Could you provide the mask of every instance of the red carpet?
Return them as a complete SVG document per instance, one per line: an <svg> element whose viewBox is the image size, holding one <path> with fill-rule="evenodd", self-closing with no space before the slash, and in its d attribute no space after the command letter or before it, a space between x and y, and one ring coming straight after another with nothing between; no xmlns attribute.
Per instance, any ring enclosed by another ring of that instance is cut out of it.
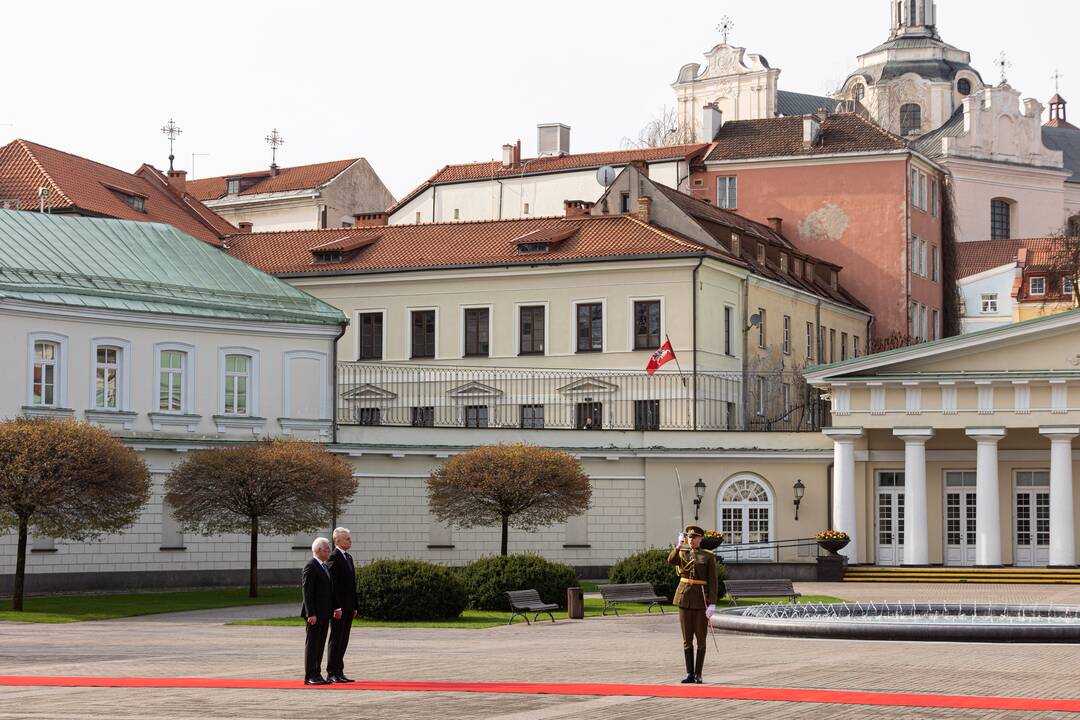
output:
<svg viewBox="0 0 1080 720"><path fill-rule="evenodd" d="M258 689L329 691L459 692L519 694L548 694L574 696L622 696L766 701L853 705L1031 711L1080 712L1080 700L981 696L968 696L805 689L737 687L720 686L600 684L501 682L417 682L370 680L345 685L305 686L301 681L228 678L195 678L0 676L0 686L47 687L172 688Z"/></svg>

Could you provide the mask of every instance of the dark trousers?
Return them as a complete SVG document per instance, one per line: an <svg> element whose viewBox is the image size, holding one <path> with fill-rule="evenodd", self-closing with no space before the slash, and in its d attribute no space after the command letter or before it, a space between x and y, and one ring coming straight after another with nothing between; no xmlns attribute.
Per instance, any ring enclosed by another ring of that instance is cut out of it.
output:
<svg viewBox="0 0 1080 720"><path fill-rule="evenodd" d="M695 638L698 648L703 650L706 646L706 641L708 630L708 619L703 608L680 608L679 612L684 650L689 650L693 648Z"/></svg>
<svg viewBox="0 0 1080 720"><path fill-rule="evenodd" d="M306 633L305 646L305 679L309 679L321 674L322 659L329 628L329 617L325 620L321 619L313 624L305 624Z"/></svg>
<svg viewBox="0 0 1080 720"><path fill-rule="evenodd" d="M344 675L344 656L348 647L352 623L352 611L343 610L341 621L331 619L327 667L327 675Z"/></svg>

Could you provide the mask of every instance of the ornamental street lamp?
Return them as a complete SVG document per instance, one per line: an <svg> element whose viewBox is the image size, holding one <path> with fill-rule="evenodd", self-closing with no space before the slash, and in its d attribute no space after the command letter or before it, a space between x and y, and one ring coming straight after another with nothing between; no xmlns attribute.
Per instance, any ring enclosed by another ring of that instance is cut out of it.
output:
<svg viewBox="0 0 1080 720"><path fill-rule="evenodd" d="M701 478L694 484L695 497L694 501L695 507L695 521L699 521L699 513L701 504L707 487Z"/></svg>
<svg viewBox="0 0 1080 720"><path fill-rule="evenodd" d="M797 522L800 505L805 493L805 486L801 480L802 479L797 479L797 480L793 487L794 493L795 519Z"/></svg>

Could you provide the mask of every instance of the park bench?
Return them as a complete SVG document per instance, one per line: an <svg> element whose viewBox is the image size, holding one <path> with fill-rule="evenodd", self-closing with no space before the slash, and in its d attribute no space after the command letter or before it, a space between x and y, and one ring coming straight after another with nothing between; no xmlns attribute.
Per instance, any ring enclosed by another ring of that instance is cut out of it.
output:
<svg viewBox="0 0 1080 720"><path fill-rule="evenodd" d="M725 586L726 590L731 599L732 603L741 598L767 598L776 597L787 598L797 603L797 598L801 597L801 593L794 591L792 581L788 579L766 579L764 580L725 580Z"/></svg>
<svg viewBox="0 0 1080 720"><path fill-rule="evenodd" d="M536 589L506 592L512 612L508 625L519 615L525 619L528 625L530 623L526 613L534 613L534 622L541 613L547 613L554 623L554 619L551 611L558 609L558 604L543 603Z"/></svg>
<svg viewBox="0 0 1080 720"><path fill-rule="evenodd" d="M604 603L601 615L606 615L607 610L612 609L618 617L617 604L622 603L648 603L648 609L650 613L654 606L659 607L662 614L664 613L662 603L670 602L668 598L658 595L650 583L635 583L633 584L611 584L601 585L599 589Z"/></svg>

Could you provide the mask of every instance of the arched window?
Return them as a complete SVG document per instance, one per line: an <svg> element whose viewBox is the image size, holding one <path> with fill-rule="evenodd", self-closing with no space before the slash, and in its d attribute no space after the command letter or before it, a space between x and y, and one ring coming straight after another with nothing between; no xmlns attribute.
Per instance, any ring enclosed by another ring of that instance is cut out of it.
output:
<svg viewBox="0 0 1080 720"><path fill-rule="evenodd" d="M900 111L900 116L901 136L905 136L920 131L922 126L921 111L921 106L914 103L909 103L901 106Z"/></svg>
<svg viewBox="0 0 1080 720"><path fill-rule="evenodd" d="M1011 238L1011 230L1012 210L1013 202L1004 198L996 198L991 201L991 240L1002 240Z"/></svg>
<svg viewBox="0 0 1080 720"><path fill-rule="evenodd" d="M957 90L960 95L965 97L971 94L972 88L971 81L966 78L960 78L957 83Z"/></svg>
<svg viewBox="0 0 1080 720"><path fill-rule="evenodd" d="M720 530L725 536L725 543L739 545L767 543L772 541L773 499L770 491L764 482L754 475L742 474L729 479L721 488L718 497L718 513L720 520ZM738 552L739 560L772 560L775 554L771 548L752 546Z"/></svg>
<svg viewBox="0 0 1080 720"><path fill-rule="evenodd" d="M858 83L852 87L852 96L855 101L862 101L865 96L865 87L862 83Z"/></svg>

